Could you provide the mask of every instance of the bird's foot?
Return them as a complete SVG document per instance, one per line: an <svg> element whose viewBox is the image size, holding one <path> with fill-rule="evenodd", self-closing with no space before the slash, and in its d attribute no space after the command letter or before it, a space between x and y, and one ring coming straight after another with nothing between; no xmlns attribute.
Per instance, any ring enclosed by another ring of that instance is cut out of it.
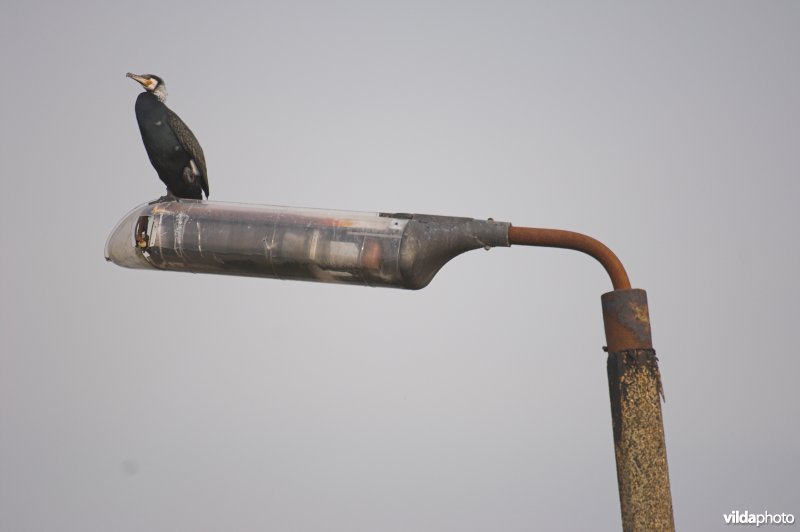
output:
<svg viewBox="0 0 800 532"><path fill-rule="evenodd" d="M173 201L178 202L179 198L171 193L172 192L168 190L166 195L162 196L159 198L153 201L148 203L149 205L166 202L171 202Z"/></svg>
<svg viewBox="0 0 800 532"><path fill-rule="evenodd" d="M177 201L177 198L173 196L166 195L158 198L148 203L148 205L152 205L155 204L168 202Z"/></svg>

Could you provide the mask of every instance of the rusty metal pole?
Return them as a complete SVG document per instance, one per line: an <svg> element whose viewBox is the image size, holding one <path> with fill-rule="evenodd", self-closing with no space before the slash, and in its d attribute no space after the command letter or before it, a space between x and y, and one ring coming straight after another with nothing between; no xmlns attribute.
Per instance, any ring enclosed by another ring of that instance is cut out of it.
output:
<svg viewBox="0 0 800 532"><path fill-rule="evenodd" d="M623 531L674 530L673 513L661 407L662 391L657 358L652 346L650 322L646 292L640 289L610 291L602 296L602 304L608 355L607 366Z"/></svg>
<svg viewBox="0 0 800 532"><path fill-rule="evenodd" d="M661 406L662 391L657 359L653 348L646 292L640 289L631 289L628 277L622 264L613 252L603 244L588 236L567 231L518 227L511 226L509 230L509 244L565 248L587 253L601 262L611 278L615 290L601 297L608 355L607 366L615 452L623 531L675 531Z"/></svg>

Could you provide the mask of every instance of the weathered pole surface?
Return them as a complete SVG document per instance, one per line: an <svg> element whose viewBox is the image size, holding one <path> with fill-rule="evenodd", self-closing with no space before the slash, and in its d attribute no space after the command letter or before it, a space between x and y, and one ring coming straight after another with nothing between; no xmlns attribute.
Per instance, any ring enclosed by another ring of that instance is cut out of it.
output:
<svg viewBox="0 0 800 532"><path fill-rule="evenodd" d="M661 405L663 395L657 359L653 348L646 291L639 289L610 291L602 296L602 304L608 355L607 365L614 441L623 531L674 531L673 513Z"/></svg>
<svg viewBox="0 0 800 532"><path fill-rule="evenodd" d="M674 531L674 522L661 405L663 395L657 359L653 348L646 292L640 289L632 289L625 269L614 253L602 243L583 234L566 231L511 226L509 230L509 244L562 248L577 250L592 256L603 265L610 277L615 290L601 296L608 354L607 365L615 452L623 531L635 531Z"/></svg>

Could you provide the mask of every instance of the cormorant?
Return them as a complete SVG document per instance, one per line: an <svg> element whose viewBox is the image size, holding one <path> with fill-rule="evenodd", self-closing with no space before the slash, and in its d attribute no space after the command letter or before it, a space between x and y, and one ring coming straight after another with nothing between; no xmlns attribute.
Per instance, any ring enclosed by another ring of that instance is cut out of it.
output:
<svg viewBox="0 0 800 532"><path fill-rule="evenodd" d="M205 160L202 148L194 135L185 123L171 110L164 104L167 94L165 83L159 76L148 74L138 75L127 72L127 76L141 84L147 90L138 96L135 106L135 111L143 142L150 160L160 178L167 185L167 197L202 199L202 192L209 197L209 187Z"/></svg>

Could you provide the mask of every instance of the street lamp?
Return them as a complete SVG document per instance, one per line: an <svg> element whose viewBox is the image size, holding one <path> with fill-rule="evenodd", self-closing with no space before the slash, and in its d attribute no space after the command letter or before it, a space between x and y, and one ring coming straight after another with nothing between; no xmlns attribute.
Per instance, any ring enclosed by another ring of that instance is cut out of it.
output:
<svg viewBox="0 0 800 532"><path fill-rule="evenodd" d="M632 288L624 267L615 254L602 243L586 235L562 230L517 227L503 221L401 213L367 213L185 200L148 203L135 208L114 227L105 246L106 259L123 267L273 278L413 289L424 289L447 261L468 250L501 246L522 245L575 249L596 258L609 274L614 290L601 297L608 355L607 367L623 531L674 530L674 525L661 406L662 390L656 355L652 344L646 291Z"/></svg>

